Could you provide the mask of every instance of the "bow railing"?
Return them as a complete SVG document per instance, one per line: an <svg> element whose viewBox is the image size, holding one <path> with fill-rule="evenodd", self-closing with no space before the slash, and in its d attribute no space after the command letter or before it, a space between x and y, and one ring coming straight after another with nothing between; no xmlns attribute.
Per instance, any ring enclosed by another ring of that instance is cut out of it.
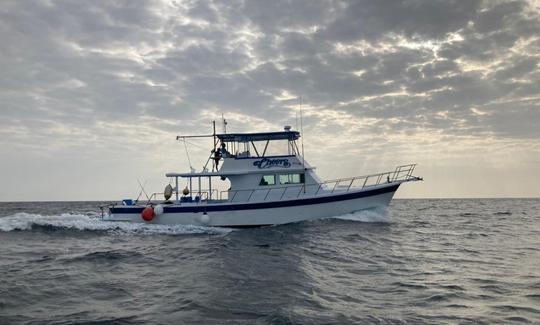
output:
<svg viewBox="0 0 540 325"><path fill-rule="evenodd" d="M308 197L312 197L361 190L368 187L372 187L384 184L399 183L408 181L421 180L421 178L412 175L416 164L397 166L394 171L380 173L347 178L343 178L312 184L305 184L276 187L222 191L219 198L221 201L236 202L251 202L270 201Z"/></svg>

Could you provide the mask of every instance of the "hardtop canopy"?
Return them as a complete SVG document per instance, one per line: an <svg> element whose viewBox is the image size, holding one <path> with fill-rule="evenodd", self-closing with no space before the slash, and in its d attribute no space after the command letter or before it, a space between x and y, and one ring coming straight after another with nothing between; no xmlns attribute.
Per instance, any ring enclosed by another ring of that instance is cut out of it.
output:
<svg viewBox="0 0 540 325"><path fill-rule="evenodd" d="M299 139L300 135L299 131L283 131L279 132L274 132L252 133L239 133L217 134L216 136L220 141L225 142L242 142L257 141L280 140L287 140L291 141Z"/></svg>

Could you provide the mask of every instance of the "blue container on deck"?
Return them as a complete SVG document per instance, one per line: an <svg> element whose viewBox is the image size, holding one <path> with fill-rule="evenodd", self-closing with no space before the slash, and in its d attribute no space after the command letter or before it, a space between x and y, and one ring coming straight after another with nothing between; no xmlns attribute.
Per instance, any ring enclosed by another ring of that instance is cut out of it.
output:
<svg viewBox="0 0 540 325"><path fill-rule="evenodd" d="M124 199L123 201L122 199L122 204L125 206L132 206L134 205L134 201L131 199Z"/></svg>

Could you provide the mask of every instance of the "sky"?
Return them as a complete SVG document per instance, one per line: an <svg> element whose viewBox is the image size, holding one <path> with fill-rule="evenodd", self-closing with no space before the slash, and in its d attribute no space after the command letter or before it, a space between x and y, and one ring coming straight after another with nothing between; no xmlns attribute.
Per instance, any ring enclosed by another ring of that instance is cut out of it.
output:
<svg viewBox="0 0 540 325"><path fill-rule="evenodd" d="M416 174L426 180L401 186L397 198L540 197L540 19L540 1L418 0L391 1L369 0L347 1L302 0L290 1L64 1L3 0L0 5L0 201L73 200L114 200L138 195L138 179L151 192L161 191L168 182L164 173L189 171L189 163L183 143L175 140L177 134L210 134L212 121L226 116L229 132L279 131L287 124L299 129L296 117L302 107L305 156L324 180L392 170L398 165L417 162ZM198 140L188 147L191 164L200 170L212 145Z"/></svg>

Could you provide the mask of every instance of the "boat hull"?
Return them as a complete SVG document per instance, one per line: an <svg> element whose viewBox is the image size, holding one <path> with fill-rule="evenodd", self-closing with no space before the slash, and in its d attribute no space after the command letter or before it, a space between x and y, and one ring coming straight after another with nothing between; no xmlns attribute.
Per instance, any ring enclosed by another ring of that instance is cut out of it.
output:
<svg viewBox="0 0 540 325"><path fill-rule="evenodd" d="M386 184L372 189L305 198L290 200L266 202L209 204L178 204L164 205L163 213L155 216L153 220L149 222L144 221L141 217L143 206L117 207L110 208L110 214L103 220L158 224L210 226L225 227L249 227L282 224L325 218L360 211L387 207L400 184Z"/></svg>

